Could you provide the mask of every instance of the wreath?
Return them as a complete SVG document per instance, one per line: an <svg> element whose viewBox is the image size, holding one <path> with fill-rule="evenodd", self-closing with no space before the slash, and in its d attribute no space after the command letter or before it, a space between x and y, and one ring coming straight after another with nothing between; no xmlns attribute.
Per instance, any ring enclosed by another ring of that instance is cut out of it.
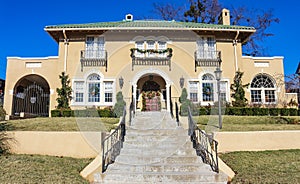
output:
<svg viewBox="0 0 300 184"><path fill-rule="evenodd" d="M211 95L213 91L213 88L210 86L207 86L203 87L203 94L207 95Z"/></svg>
<svg viewBox="0 0 300 184"><path fill-rule="evenodd" d="M100 88L94 85L92 85L89 89L89 93L90 93L94 96L98 94L99 94L100 89L98 89Z"/></svg>

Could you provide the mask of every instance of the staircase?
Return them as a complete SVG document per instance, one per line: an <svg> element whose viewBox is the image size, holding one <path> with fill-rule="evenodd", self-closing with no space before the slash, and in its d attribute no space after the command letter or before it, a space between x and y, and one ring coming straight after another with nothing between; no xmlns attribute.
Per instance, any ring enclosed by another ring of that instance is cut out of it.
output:
<svg viewBox="0 0 300 184"><path fill-rule="evenodd" d="M186 130L181 127L176 126L177 123L171 118L168 112L163 111L161 112L136 112L138 113L133 121L131 126L127 126L125 141L120 154L116 159L115 163L109 165L107 169L95 183L104 183L115 184L122 183L126 184L155 183L187 183L191 184L198 183L227 183L227 176L223 173L216 173L212 171L209 165L203 163L201 157L197 156Z"/></svg>

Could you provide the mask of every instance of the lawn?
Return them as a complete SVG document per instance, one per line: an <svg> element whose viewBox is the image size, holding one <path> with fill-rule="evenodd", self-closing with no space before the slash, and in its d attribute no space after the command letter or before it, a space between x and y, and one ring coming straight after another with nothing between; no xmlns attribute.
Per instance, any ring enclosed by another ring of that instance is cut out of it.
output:
<svg viewBox="0 0 300 184"><path fill-rule="evenodd" d="M89 183L79 175L80 171L88 164L93 160L91 159L79 159L64 157L43 156L37 155L11 155L0 155L0 161L1 165L0 170L0 183Z"/></svg>
<svg viewBox="0 0 300 184"><path fill-rule="evenodd" d="M241 184L253 183L300 183L300 149L296 150L287 150L271 151L249 152L236 152L228 153L220 155L221 159L231 167L236 174L232 182L233 183L243 183Z"/></svg>
<svg viewBox="0 0 300 184"><path fill-rule="evenodd" d="M222 131L257 131L278 130L300 130L300 116L283 117L265 116L232 116L224 115L222 119L223 121L223 126ZM194 119L196 123L197 122L200 128L205 130L210 128L208 127L217 127L218 125L218 116L198 116L194 117Z"/></svg>
<svg viewBox="0 0 300 184"><path fill-rule="evenodd" d="M119 122L119 118L90 118L60 117L57 117L53 118L36 118L17 120L13 120L7 121L8 123L14 127L13 130L22 131L110 131L111 129L116 127L116 125L115 124Z"/></svg>

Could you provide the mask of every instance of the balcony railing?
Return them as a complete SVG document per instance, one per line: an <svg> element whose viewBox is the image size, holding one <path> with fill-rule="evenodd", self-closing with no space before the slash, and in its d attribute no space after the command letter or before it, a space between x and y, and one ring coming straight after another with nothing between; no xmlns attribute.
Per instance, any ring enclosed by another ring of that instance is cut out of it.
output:
<svg viewBox="0 0 300 184"><path fill-rule="evenodd" d="M197 71L197 67L215 67L220 66L221 62L222 62L221 57L221 51L207 51L203 52L195 51L195 72Z"/></svg>
<svg viewBox="0 0 300 184"><path fill-rule="evenodd" d="M156 65L165 66L169 66L169 70L171 70L171 59L173 50L170 48L165 49L161 50L153 49L147 49L145 50L141 49L134 48L130 49L131 53L132 63L132 70L134 70L134 66L137 65L152 65L150 66Z"/></svg>
<svg viewBox="0 0 300 184"><path fill-rule="evenodd" d="M105 71L107 71L107 51L103 50L82 50L81 52L81 56L80 60L81 64L81 70L83 70L83 67L105 67Z"/></svg>

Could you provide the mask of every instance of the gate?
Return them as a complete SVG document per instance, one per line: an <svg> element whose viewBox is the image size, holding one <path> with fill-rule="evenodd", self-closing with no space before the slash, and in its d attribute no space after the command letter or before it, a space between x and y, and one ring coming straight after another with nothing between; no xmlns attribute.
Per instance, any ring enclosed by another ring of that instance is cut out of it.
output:
<svg viewBox="0 0 300 184"><path fill-rule="evenodd" d="M43 88L37 84L33 84L28 86L21 92L18 92L14 94L13 99L13 115L15 115L19 116L22 111L25 115L36 116L49 116L49 106L50 94L49 92L45 92Z"/></svg>

